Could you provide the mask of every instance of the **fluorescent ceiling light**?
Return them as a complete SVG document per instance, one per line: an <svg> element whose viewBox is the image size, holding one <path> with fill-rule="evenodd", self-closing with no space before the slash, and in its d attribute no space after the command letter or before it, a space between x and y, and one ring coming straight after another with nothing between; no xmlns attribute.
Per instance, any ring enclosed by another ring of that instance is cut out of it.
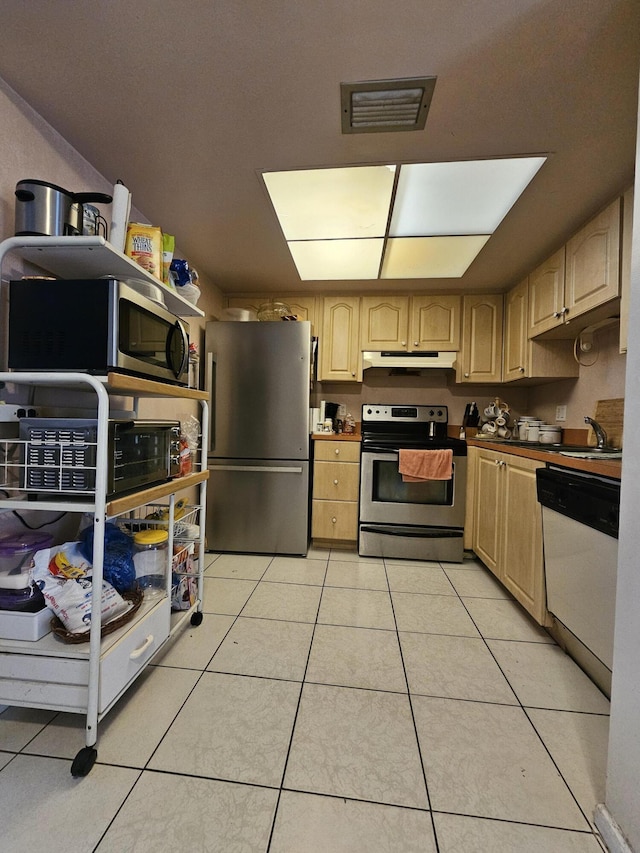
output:
<svg viewBox="0 0 640 853"><path fill-rule="evenodd" d="M400 174L390 229L390 236L489 234L494 232L502 220L545 161L544 157L504 159L403 165Z"/></svg>
<svg viewBox="0 0 640 853"><path fill-rule="evenodd" d="M266 173L264 179L286 239L290 240L383 237L386 229L396 170L396 166L367 166L353 168L323 169Z"/></svg>
<svg viewBox="0 0 640 853"><path fill-rule="evenodd" d="M461 277L545 161L545 156L442 163L366 166L264 173L263 177L285 237L302 280L335 280L393 278L444 278Z"/></svg>
<svg viewBox="0 0 640 853"><path fill-rule="evenodd" d="M377 279L381 260L384 241L380 239L293 241L288 244L301 280L340 280L345 279L356 280Z"/></svg>
<svg viewBox="0 0 640 853"><path fill-rule="evenodd" d="M387 245L381 275L381 279L438 278L453 278L462 277L472 262L488 240L490 235L468 235L466 236L445 236L398 238L389 238Z"/></svg>

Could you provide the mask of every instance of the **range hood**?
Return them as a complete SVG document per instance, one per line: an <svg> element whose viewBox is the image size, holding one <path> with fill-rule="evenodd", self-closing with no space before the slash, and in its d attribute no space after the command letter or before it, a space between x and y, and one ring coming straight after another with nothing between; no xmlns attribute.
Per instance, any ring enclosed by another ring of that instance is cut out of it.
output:
<svg viewBox="0 0 640 853"><path fill-rule="evenodd" d="M433 351L417 352L395 351L381 351L377 352L363 352L363 369L375 367L392 368L424 369L435 368L453 368L458 355L458 352L443 352Z"/></svg>

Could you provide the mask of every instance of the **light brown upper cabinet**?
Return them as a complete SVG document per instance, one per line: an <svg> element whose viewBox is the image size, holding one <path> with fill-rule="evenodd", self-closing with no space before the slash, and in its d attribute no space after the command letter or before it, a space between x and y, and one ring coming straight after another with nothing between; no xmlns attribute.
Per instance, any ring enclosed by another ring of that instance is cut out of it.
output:
<svg viewBox="0 0 640 853"><path fill-rule="evenodd" d="M382 350L401 351L408 350L409 296L364 296L361 301L361 350L368 351L378 351Z"/></svg>
<svg viewBox="0 0 640 853"><path fill-rule="evenodd" d="M620 300L620 352L624 354L627 350L628 334L629 304L631 285L631 253L633 230L634 187L632 187L625 192L623 199L622 228L621 246Z"/></svg>
<svg viewBox="0 0 640 853"><path fill-rule="evenodd" d="M502 355L503 297L500 293L491 295L471 295L463 297L462 320L462 338L460 356L456 364L456 383L499 383L502 379Z"/></svg>
<svg viewBox="0 0 640 853"><path fill-rule="evenodd" d="M456 351L460 350L461 297L454 295L422 295L411 297L410 325L410 348L414 351Z"/></svg>
<svg viewBox="0 0 640 853"><path fill-rule="evenodd" d="M529 336L533 337L545 333L552 337L574 338L579 331L573 323L576 318L588 316L588 322L595 322L607 315L606 305L619 296L620 266L619 260L620 239L621 201L618 197L614 202L592 219L571 238L566 245L530 275L530 317Z"/></svg>
<svg viewBox="0 0 640 853"><path fill-rule="evenodd" d="M244 297L229 297L227 301L227 308L244 308L257 313L261 305L271 302L283 302L291 309L291 313L300 319L310 321L312 328L312 334L317 335L318 319L317 301L315 296L299 295L295 294L286 296L256 294L252 296Z"/></svg>
<svg viewBox="0 0 640 853"><path fill-rule="evenodd" d="M508 292L505 297L504 355L503 370L503 381L510 381L522 378L527 372L528 295L529 281L525 280Z"/></svg>
<svg viewBox="0 0 640 853"><path fill-rule="evenodd" d="M571 378L579 375L579 367L573 355L573 342L569 340L531 340L528 336L530 299L529 301L530 279L525 279L505 295L504 345L502 381L530 380Z"/></svg>
<svg viewBox="0 0 640 853"><path fill-rule="evenodd" d="M360 334L360 297L323 297L322 327L319 338L319 365L318 380L323 381L341 381L362 382L362 360L359 346Z"/></svg>
<svg viewBox="0 0 640 853"><path fill-rule="evenodd" d="M460 346L460 321L461 297L449 295L415 295L411 296L366 296L362 298L361 347L363 351L457 351Z"/></svg>

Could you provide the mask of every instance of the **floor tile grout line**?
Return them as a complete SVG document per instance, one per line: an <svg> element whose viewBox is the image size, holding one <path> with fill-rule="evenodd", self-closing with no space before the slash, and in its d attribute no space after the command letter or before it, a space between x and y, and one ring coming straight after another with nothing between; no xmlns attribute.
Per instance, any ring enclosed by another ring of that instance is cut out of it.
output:
<svg viewBox="0 0 640 853"><path fill-rule="evenodd" d="M282 773L273 813L270 830L265 853L269 853L271 846L279 809L288 764L291 752L297 722L303 695L309 663L311 655L322 599L322 591L317 602L316 615L311 634L306 660L294 715L291 727L291 731L283 765ZM329 559L327 559L325 566L325 579L328 571Z"/></svg>
<svg viewBox="0 0 640 853"><path fill-rule="evenodd" d="M396 639L398 645L407 691L407 695L411 717L413 725L416 744L427 800L436 852L439 853L440 847L438 840L436 827L433 815L431 798L425 765L423 757L409 682L398 626L394 603L389 580L388 568L384 560L385 575L387 579L387 584L389 588L389 595L395 627Z"/></svg>
<svg viewBox="0 0 640 853"><path fill-rule="evenodd" d="M119 813L121 812L129 798L139 783L145 770L140 768L138 774L126 796L115 811L93 849L92 853L96 853L101 843L113 825Z"/></svg>
<svg viewBox="0 0 640 853"><path fill-rule="evenodd" d="M508 677L497 659L488 643L486 638L467 607L462 596L457 593L462 604L479 633L488 651L514 694L517 701L517 705L522 711L529 723L542 746L566 787L571 797L575 803L580 813L586 821L588 826L591 827L591 823L589 819L585 814L575 794L561 770L552 755L547 745L544 741L527 712L527 707L522 703ZM518 642L516 639L511 642Z"/></svg>
<svg viewBox="0 0 640 853"><path fill-rule="evenodd" d="M525 707L520 700L515 691L509 679L493 653L482 631L466 605L463 596L457 591L452 583L455 593L474 625L485 646L491 655L514 695L516 701L516 705L504 706L507 707L519 707L525 715L542 746L564 783L571 797L577 806L579 811L585 819L591 829L591 823L579 803L571 787L568 783L552 756L547 746L532 721ZM444 567L440 563L440 568L446 573ZM411 701L411 692L409 692L410 703ZM404 656L402 655L403 664L404 667ZM434 835L436 831L434 822ZM393 595L391 598L393 607ZM519 642L516 639L512 642ZM450 583L452 582L446 575ZM394 619L395 617L395 608L394 610ZM402 654L402 646L400 645ZM425 782L426 780L426 772L425 774ZM398 635L399 643L400 639ZM413 705L412 712L413 714Z"/></svg>

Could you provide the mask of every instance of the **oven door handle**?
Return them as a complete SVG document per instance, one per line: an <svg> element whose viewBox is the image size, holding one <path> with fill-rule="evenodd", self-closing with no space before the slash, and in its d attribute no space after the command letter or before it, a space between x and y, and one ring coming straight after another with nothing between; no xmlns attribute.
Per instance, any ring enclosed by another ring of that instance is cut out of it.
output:
<svg viewBox="0 0 640 853"><path fill-rule="evenodd" d="M458 538L462 536L462 530L451 528L429 528L423 527L414 531L406 527L401 526L397 527L375 526L370 526L365 524L360 526L360 531L406 538Z"/></svg>

